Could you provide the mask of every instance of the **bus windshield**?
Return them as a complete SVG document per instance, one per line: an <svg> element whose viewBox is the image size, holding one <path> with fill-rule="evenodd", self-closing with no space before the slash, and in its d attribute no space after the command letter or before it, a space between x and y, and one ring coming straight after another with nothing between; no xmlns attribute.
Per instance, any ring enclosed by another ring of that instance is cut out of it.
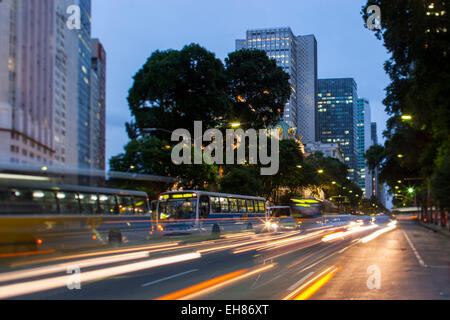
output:
<svg viewBox="0 0 450 320"><path fill-rule="evenodd" d="M159 220L173 220L192 219L196 219L196 209L197 199L181 199L179 200L168 200L164 202L162 200L159 204Z"/></svg>

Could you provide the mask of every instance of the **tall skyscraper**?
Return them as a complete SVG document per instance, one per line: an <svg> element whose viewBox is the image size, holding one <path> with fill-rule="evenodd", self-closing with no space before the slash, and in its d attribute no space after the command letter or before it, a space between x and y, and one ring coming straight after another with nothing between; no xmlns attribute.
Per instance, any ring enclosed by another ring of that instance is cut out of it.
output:
<svg viewBox="0 0 450 320"><path fill-rule="evenodd" d="M317 54L317 42L314 35L296 36L297 44L297 52L298 78L297 83L298 119L297 124L299 134L303 137L302 139L303 143L312 143L318 140L317 129L317 122L316 113L317 109L318 77Z"/></svg>
<svg viewBox="0 0 450 320"><path fill-rule="evenodd" d="M349 168L349 178L355 182L357 182L357 108L357 85L353 78L337 78L335 79L318 79L318 108L317 112L318 136L320 142L325 143L339 143L344 154L344 160Z"/></svg>
<svg viewBox="0 0 450 320"><path fill-rule="evenodd" d="M371 136L372 144L376 145L377 143L378 145L377 127L377 123L376 122L372 122L371 125Z"/></svg>
<svg viewBox="0 0 450 320"><path fill-rule="evenodd" d="M103 170L105 169L105 141L106 93L106 53L102 45L98 39L92 39L92 46L91 81L90 127L91 127L90 137L92 137L90 148L91 167Z"/></svg>
<svg viewBox="0 0 450 320"><path fill-rule="evenodd" d="M366 165L366 160L364 156L366 152L370 147L373 143L372 138L371 113L369 101L363 98L359 98L357 101L357 167L358 183L360 187L363 191L365 197L369 199L372 195L372 175Z"/></svg>
<svg viewBox="0 0 450 320"><path fill-rule="evenodd" d="M79 167L88 168L93 167L91 158L90 145L94 140L103 138L92 134L90 114L91 104L91 94L98 95L95 91L97 86L91 86L90 0L43 0L39 1L17 0L2 0L0 5L0 161L25 164L47 164L56 166ZM67 23L70 16L67 12L68 6L78 5L81 13L81 29L69 29Z"/></svg>
<svg viewBox="0 0 450 320"><path fill-rule="evenodd" d="M236 50L245 49L257 49L266 51L268 57L274 59L279 66L290 75L290 82L292 91L290 99L288 103L285 107L283 119L289 126L297 128L297 135L302 137L303 143L316 142L315 126L316 122L315 116L317 85L317 43L314 35L300 36L295 36L289 27L277 28L254 29L246 31L246 39L240 39L236 40Z"/></svg>

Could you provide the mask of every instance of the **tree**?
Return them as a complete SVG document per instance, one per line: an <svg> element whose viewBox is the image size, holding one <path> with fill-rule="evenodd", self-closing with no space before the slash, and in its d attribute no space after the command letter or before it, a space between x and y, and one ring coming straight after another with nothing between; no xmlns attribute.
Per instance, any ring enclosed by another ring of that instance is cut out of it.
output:
<svg viewBox="0 0 450 320"><path fill-rule="evenodd" d="M284 72L282 68L277 66L275 61L268 58L266 52L259 50L250 50L244 49L229 54L225 60L226 74L228 85L227 90L233 105L232 112L229 118L231 122L237 121L243 124L243 128L263 129L271 127L275 125L280 121L283 114L284 108L290 96L291 92L289 81L289 75Z"/></svg>
<svg viewBox="0 0 450 320"><path fill-rule="evenodd" d="M261 195L263 188L262 184L260 179L258 179L259 175L257 169L253 168L245 167L237 167L232 169L226 176L221 179L220 184L220 191L225 193L238 194L257 196Z"/></svg>
<svg viewBox="0 0 450 320"><path fill-rule="evenodd" d="M133 78L134 82L129 92L128 102L132 113L135 119L135 124L128 125L127 127L142 134L144 128L162 128L171 132L179 128L183 128L193 132L194 121L201 120L205 129L224 125L226 115L231 112L231 105L227 93L227 83L223 63L212 53L197 44L186 45L181 51L170 50L162 52L158 51L154 52L144 65ZM153 136L168 138L164 132L154 132Z"/></svg>
<svg viewBox="0 0 450 320"><path fill-rule="evenodd" d="M171 154L172 150L166 141L153 137L143 137L131 141L126 145L124 153L111 158L110 163L111 170L115 171L135 173L172 177L179 181L178 185L186 189L196 189L203 190L218 183L217 172L218 174L218 167L214 165L208 165L204 163L200 165L176 165L171 162ZM167 190L168 184L157 184L157 187ZM193 155L194 150L192 147L191 151ZM159 192L165 191L161 189Z"/></svg>
<svg viewBox="0 0 450 320"><path fill-rule="evenodd" d="M425 1L421 0L369 0L363 8L363 18L365 22L368 17L366 10L369 5L377 5L381 10L381 30L376 31L376 36L384 41L384 45L391 54L390 58L385 64L385 69L392 82L386 89L387 95L383 102L390 117L388 124L388 129L385 133L386 141L386 161L382 164L381 175L392 186L395 176L399 179L412 176L423 185L415 189L426 189L433 177L446 176L449 168L440 164L445 157L445 145L450 144L450 101L447 96L450 89L450 68L448 46L450 39L450 21L448 17L450 2L442 0ZM448 197L444 185L437 183L432 190L434 199L442 206ZM423 205L428 208L427 200Z"/></svg>
<svg viewBox="0 0 450 320"><path fill-rule="evenodd" d="M242 128L265 129L277 123L280 119L290 95L289 77L274 61L269 59L264 51L254 50L247 50L231 53L226 60L226 66L210 52L196 44L190 44L179 50L155 51L133 78L134 82L129 92L128 101L134 120L126 125L126 130L131 140L122 154L112 158L110 162L112 169L119 171L160 175L174 177L180 180L180 187L196 189L215 188L218 183L219 168L215 166L186 164L175 166L170 157L173 143L168 142L171 132L181 128L193 133L194 121L202 121L203 130L214 128L224 131L231 122L240 122ZM220 170L232 175L223 181L221 186L230 190L248 190L254 193L259 183L265 188L264 183L270 184L256 176L253 167L237 166L223 166ZM250 179L248 183L242 183L244 178ZM160 130L144 130L152 128ZM290 153L284 157L289 158Z"/></svg>

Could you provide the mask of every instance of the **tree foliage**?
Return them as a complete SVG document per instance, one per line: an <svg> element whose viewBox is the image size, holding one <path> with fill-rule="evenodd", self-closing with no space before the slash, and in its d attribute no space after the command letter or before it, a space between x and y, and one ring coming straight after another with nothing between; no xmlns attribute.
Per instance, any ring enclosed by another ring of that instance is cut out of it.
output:
<svg viewBox="0 0 450 320"><path fill-rule="evenodd" d="M378 5L381 10L381 30L376 31L376 36L381 39L391 56L384 68L392 81L386 89L386 97L383 102L386 107L386 112L391 115L384 135L387 139L385 146L385 158L382 168L381 176L392 188L397 180L414 178L416 185L421 183L424 188L433 178L432 195L441 208L450 209L448 205L448 193L442 192L446 187L438 181L437 176L445 176L449 166L444 165L446 158L446 146L450 141L450 101L447 96L450 91L450 64L449 59L450 27L449 18L450 2L442 0L425 1L421 0L369 0L363 8L363 18L365 22L368 17L366 8L371 5ZM410 120L401 117L410 116Z"/></svg>

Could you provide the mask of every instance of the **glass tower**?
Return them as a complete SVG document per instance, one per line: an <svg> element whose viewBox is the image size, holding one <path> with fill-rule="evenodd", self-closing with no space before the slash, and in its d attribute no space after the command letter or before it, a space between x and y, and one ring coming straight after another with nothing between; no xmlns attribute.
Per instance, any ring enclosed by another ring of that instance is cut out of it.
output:
<svg viewBox="0 0 450 320"><path fill-rule="evenodd" d="M291 92L291 96L284 109L283 121L291 127L297 127L297 46L295 37L290 28L285 27L283 28L253 29L246 32L246 40L236 40L236 50L240 50L245 48L250 49L257 49L266 51L268 57L274 59L278 65L287 73L290 75Z"/></svg>
<svg viewBox="0 0 450 320"><path fill-rule="evenodd" d="M79 50L78 59L79 66L78 87L78 163L80 168L89 168L91 160L89 154L90 138L90 81L91 59L91 0L80 0L79 3L81 15L81 29L79 30L78 45Z"/></svg>
<svg viewBox="0 0 450 320"><path fill-rule="evenodd" d="M317 112L318 138L321 143L337 143L340 145L344 155L344 160L349 168L349 173L348 178L355 182L357 182L357 113L357 85L353 78L339 78L335 79L318 79L318 108Z"/></svg>

